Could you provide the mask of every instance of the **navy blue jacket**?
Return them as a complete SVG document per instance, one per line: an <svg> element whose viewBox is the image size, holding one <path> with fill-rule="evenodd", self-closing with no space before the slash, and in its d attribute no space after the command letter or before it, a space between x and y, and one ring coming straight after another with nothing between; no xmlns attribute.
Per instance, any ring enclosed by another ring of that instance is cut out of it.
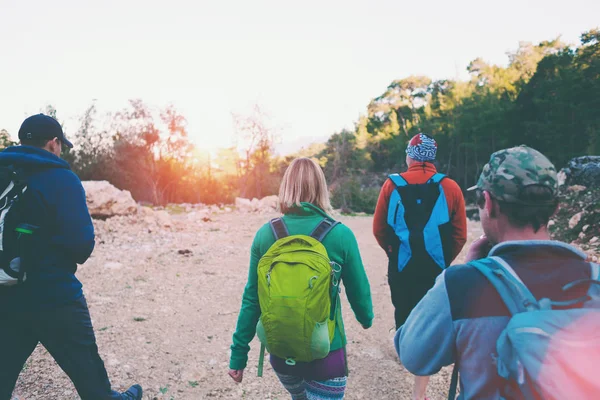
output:
<svg viewBox="0 0 600 400"><path fill-rule="evenodd" d="M0 287L0 304L38 308L57 307L82 297L82 285L75 276L78 264L83 264L91 254L95 245L93 224L87 208L85 193L80 180L71 170L68 163L48 151L30 146L17 146L8 148L0 153L0 166L12 165L23 170L27 177L27 189L19 205L24 222L41 227L36 235L26 282L21 285L10 287Z"/></svg>
<svg viewBox="0 0 600 400"><path fill-rule="evenodd" d="M403 365L414 375L433 375L443 367L458 361L460 375L461 399L495 400L500 398L501 380L498 376L494 362L497 340L510 318L510 312L492 285L475 267L468 264L447 268L438 278L434 286L411 313L404 326L397 331L394 342ZM537 299L548 298L558 301L564 301L583 296L587 293L597 298L600 291L597 286L585 285L568 293L561 291L565 284L581 279L591 279L591 264L585 261L586 255L574 247L555 241L513 241L499 244L492 249L489 256L499 256L510 265Z"/></svg>

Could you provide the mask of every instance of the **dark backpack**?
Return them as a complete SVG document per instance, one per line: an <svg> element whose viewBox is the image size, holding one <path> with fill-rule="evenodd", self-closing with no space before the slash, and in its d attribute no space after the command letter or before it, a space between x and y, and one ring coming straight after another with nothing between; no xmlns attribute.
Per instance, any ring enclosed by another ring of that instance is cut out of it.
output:
<svg viewBox="0 0 600 400"><path fill-rule="evenodd" d="M27 189L27 183L25 174L12 166L1 166L0 171L0 286L10 286L23 282L26 278L26 259L28 255L27 247L30 239L38 228L24 223L21 221L20 202Z"/></svg>
<svg viewBox="0 0 600 400"><path fill-rule="evenodd" d="M421 259L425 257L430 259L442 269L446 268L451 260L449 252L450 247L447 243L451 227L450 216L445 194L441 183L446 176L437 172L425 184L409 184L399 173L388 176L395 186L395 188L390 197L387 222L397 235L400 242L398 261L398 271L402 271L413 258Z"/></svg>

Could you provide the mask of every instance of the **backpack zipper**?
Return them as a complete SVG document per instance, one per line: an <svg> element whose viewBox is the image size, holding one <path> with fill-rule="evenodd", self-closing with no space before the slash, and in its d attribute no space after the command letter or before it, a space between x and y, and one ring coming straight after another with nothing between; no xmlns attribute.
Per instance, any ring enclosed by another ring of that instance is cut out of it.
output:
<svg viewBox="0 0 600 400"><path fill-rule="evenodd" d="M399 200L396 205L394 216L394 227L397 223L398 213L399 207L401 203L401 200Z"/></svg>
<svg viewBox="0 0 600 400"><path fill-rule="evenodd" d="M326 257L319 253L309 250L296 250L296 252L309 252L320 257L322 259L327 262L331 269L331 273L330 274L333 279L335 272L341 272L341 265L340 267L340 271L335 271L334 267L332 266L336 265L340 265L330 260ZM267 283L268 286L270 286L271 274L274 268L275 262L273 262L270 267L269 270L266 275ZM333 280L332 278L332 282L333 284Z"/></svg>

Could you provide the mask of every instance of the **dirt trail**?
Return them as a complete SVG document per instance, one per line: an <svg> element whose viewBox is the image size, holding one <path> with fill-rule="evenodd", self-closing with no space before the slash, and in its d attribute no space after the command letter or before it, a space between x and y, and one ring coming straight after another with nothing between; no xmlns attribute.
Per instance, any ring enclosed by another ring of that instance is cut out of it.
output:
<svg viewBox="0 0 600 400"><path fill-rule="evenodd" d="M77 273L83 283L97 336L98 345L114 387L121 390L134 383L140 383L145 389L145 399L290 399L267 364L263 378L256 378L258 351L257 339L253 343L243 385L235 385L227 375L229 348L247 275L249 250L255 231L272 216L234 213L213 215L208 223L187 214L174 215L174 227L158 229L123 218L97 222L98 244L93 256ZM386 257L371 235L372 217L341 217L342 221L354 231L358 240L371 285L376 317L372 328L365 332L357 322L344 298L344 315L347 331L350 374L346 399L409 399L412 378L397 361L392 344L393 312L386 280ZM79 399L72 384L42 347L38 347L24 368L14 394L19 400L44 399ZM428 395L433 399L446 399L450 371L446 369L432 379ZM481 234L479 223L469 223L469 242Z"/></svg>

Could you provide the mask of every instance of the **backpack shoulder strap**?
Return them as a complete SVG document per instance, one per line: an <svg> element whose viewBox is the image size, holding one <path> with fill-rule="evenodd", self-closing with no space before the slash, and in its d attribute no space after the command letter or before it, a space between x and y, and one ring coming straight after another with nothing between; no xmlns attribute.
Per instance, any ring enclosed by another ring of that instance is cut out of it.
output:
<svg viewBox="0 0 600 400"><path fill-rule="evenodd" d="M320 242L324 241L323 240L332 229L341 223L328 218L324 218L315 228L311 233L310 236Z"/></svg>
<svg viewBox="0 0 600 400"><path fill-rule="evenodd" d="M590 287L588 291L588 295L586 299L600 299L600 265L595 263L590 263L591 269L591 278Z"/></svg>
<svg viewBox="0 0 600 400"><path fill-rule="evenodd" d="M563 286L562 291L568 291L574 288L583 284L589 285L588 295L580 298L565 302L556 302L552 303L561 306L569 306L574 304L583 303L594 298L600 297L600 291L598 288L600 285L600 265L590 262L590 279L585 279L587 278L577 280L569 283Z"/></svg>
<svg viewBox="0 0 600 400"><path fill-rule="evenodd" d="M389 174L389 179L393 182L396 187L400 187L407 186L408 184L408 182L399 174L391 174L390 176Z"/></svg>
<svg viewBox="0 0 600 400"><path fill-rule="evenodd" d="M591 269L591 279L593 280L600 281L600 264L590 263Z"/></svg>
<svg viewBox="0 0 600 400"><path fill-rule="evenodd" d="M447 178L445 177L447 176L441 173L436 173L429 179L428 183L440 183L443 179Z"/></svg>
<svg viewBox="0 0 600 400"><path fill-rule="evenodd" d="M289 232L282 218L278 217L280 218L275 218L270 221L270 226L274 236L276 240L278 240L286 237L289 236Z"/></svg>
<svg viewBox="0 0 600 400"><path fill-rule="evenodd" d="M509 310L512 315L541 308L538 302L509 264L501 258L496 256L468 263L478 269L488 280L496 290Z"/></svg>

